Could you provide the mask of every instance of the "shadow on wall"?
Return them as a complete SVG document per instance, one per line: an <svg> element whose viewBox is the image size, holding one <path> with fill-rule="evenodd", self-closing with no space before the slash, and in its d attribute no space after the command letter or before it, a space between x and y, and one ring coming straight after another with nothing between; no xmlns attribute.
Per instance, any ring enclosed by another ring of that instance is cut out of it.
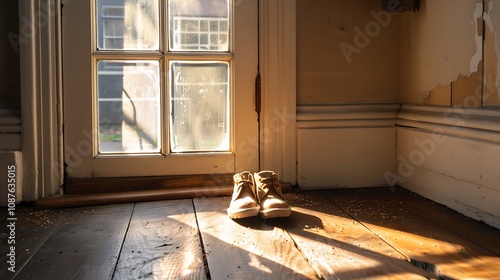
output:
<svg viewBox="0 0 500 280"><path fill-rule="evenodd" d="M0 86L2 89L0 92L0 110L16 111L20 111L20 62L19 53L15 50L16 43L19 39L19 37L15 35L19 34L18 1L14 0L6 0L0 2L0 36L5 39L0 42Z"/></svg>

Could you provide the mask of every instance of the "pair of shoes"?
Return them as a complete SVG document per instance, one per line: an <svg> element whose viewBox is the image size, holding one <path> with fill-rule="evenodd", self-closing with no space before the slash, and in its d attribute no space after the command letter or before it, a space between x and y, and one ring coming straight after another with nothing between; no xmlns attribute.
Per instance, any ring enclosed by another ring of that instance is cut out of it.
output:
<svg viewBox="0 0 500 280"><path fill-rule="evenodd" d="M231 219L236 219L255 216L259 214L264 219L280 217L289 217L291 213L291 208L286 202L281 188L277 174L272 171L263 171L253 174L247 171L233 175L234 184L234 188L231 202L227 212Z"/></svg>

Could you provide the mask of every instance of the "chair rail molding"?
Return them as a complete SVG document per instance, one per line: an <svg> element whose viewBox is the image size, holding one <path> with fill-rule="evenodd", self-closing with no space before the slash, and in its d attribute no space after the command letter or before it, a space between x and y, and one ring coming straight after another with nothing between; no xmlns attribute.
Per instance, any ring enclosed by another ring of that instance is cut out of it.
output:
<svg viewBox="0 0 500 280"><path fill-rule="evenodd" d="M296 0L260 0L260 6L260 59L260 70L262 78L262 107L260 129L260 168L277 171L281 180L292 184L296 183L296 78Z"/></svg>
<svg viewBox="0 0 500 280"><path fill-rule="evenodd" d="M450 107L422 106L420 105L402 105L402 107L398 115L397 126L425 130L431 132L437 131L442 134L450 136L500 143L500 111L495 109L480 109L472 108Z"/></svg>
<svg viewBox="0 0 500 280"><path fill-rule="evenodd" d="M55 194L63 182L62 147L62 137L61 70L60 24L61 6L60 0L51 1L47 0L36 1L32 0L19 1L19 36L20 40L21 88L22 143L23 165L23 201L34 201L40 198Z"/></svg>
<svg viewBox="0 0 500 280"><path fill-rule="evenodd" d="M398 103L392 103L356 104L353 103L349 104L297 105L297 129L323 128L376 127L393 127L396 123L398 111L401 105Z"/></svg>

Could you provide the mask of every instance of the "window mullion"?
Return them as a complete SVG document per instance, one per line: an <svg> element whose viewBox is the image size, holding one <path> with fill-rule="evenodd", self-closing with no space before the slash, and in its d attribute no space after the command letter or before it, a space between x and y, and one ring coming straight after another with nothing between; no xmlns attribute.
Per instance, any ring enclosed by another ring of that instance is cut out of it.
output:
<svg viewBox="0 0 500 280"><path fill-rule="evenodd" d="M170 60L183 60L206 61L228 61L232 60L233 56L233 54L229 52L222 52L224 53L218 52L167 52L166 57Z"/></svg>
<svg viewBox="0 0 500 280"><path fill-rule="evenodd" d="M97 51L93 53L93 57L97 60L104 60L102 59L111 60L160 60L163 56L160 52L129 51L123 52L125 51Z"/></svg>

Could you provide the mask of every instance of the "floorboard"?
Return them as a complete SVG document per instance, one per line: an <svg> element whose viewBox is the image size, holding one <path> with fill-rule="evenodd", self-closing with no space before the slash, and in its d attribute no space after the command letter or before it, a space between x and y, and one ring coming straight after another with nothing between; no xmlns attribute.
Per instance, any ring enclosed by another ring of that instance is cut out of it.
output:
<svg viewBox="0 0 500 280"><path fill-rule="evenodd" d="M438 211L434 212L424 211L415 205L425 205L425 199L414 197L410 203L398 199L398 188L383 188L379 189L366 189L331 191L324 191L325 196L357 220L409 258L415 265L420 266L435 274L447 279L498 279L500 271L500 255L496 254L490 250L471 241L456 230L457 226L447 226L448 222L438 217Z"/></svg>
<svg viewBox="0 0 500 280"><path fill-rule="evenodd" d="M31 259L27 265L22 269L16 279L35 279L39 280L70 279L111 279L121 248L133 209L134 204L125 204L85 208L71 209L63 221L53 232Z"/></svg>
<svg viewBox="0 0 500 280"><path fill-rule="evenodd" d="M500 235L500 229L496 229L483 223L467 217L445 206L432 201L403 188L399 187L395 189L387 188L376 188L371 191L373 197L384 197L390 199L393 203L401 205L405 209L420 218L426 220L455 233L472 242L488 250L497 255L500 255L500 245L499 241Z"/></svg>
<svg viewBox="0 0 500 280"><path fill-rule="evenodd" d="M0 262L5 269L0 270L0 279L13 279L22 269L26 264L39 249L54 231L57 226L64 221L68 213L61 210L37 210L27 206L19 205L16 210L15 217L18 219L14 222L16 226L14 231L15 241L15 265L14 272L7 270L8 265L7 262L11 257L6 254L10 254L10 245L8 243L8 238L10 235L10 231L6 226L11 222L5 219L0 225L0 238L1 249ZM7 209L2 207L2 213L7 213Z"/></svg>
<svg viewBox="0 0 500 280"><path fill-rule="evenodd" d="M0 209L0 263L0 279L35 279L39 280L96 279L336 279L500 279L500 230L470 219L450 209L401 188L369 188L288 193L286 197L293 209L291 217L263 220L259 217L231 220L226 213L230 197L213 197L60 209L42 210L24 205L16 206L16 273L9 272L6 265L7 257L8 223L6 207Z"/></svg>
<svg viewBox="0 0 500 280"><path fill-rule="evenodd" d="M113 279L121 280L126 279L206 279L200 238L198 232L193 206L191 199L141 203L136 205Z"/></svg>
<svg viewBox="0 0 500 280"><path fill-rule="evenodd" d="M281 221L285 229L289 232L299 248L322 275L324 279L424 279L437 278L427 272L414 266L405 259L405 257L349 216L318 193L296 193L286 195L288 201L294 211L289 219Z"/></svg>
<svg viewBox="0 0 500 280"><path fill-rule="evenodd" d="M270 225L258 217L234 220L228 218L226 211L230 201L230 197L194 199L199 226L202 236L210 273L212 279L317 279L317 274L309 264L301 253L295 246L292 239L287 232L278 227Z"/></svg>

